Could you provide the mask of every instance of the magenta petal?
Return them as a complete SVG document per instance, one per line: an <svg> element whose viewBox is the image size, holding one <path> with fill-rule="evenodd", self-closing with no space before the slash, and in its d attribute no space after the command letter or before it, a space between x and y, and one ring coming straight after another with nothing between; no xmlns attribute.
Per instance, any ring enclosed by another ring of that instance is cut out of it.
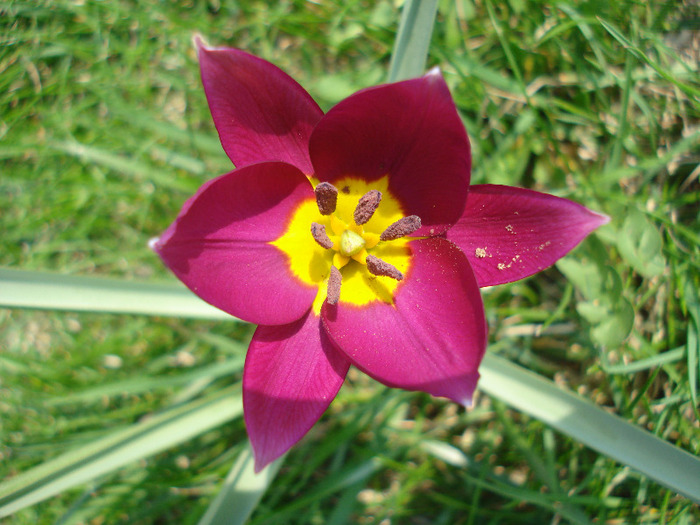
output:
<svg viewBox="0 0 700 525"><path fill-rule="evenodd" d="M175 275L200 297L209 303L239 318L258 324L285 324L298 319L308 310L317 292L316 288L304 284L293 276L285 254L268 242L276 239L284 232L290 215L303 200L313 198L313 190L307 178L295 167L282 163L265 163L244 167L210 181L201 187L193 197L186 202L176 220L152 246Z"/></svg>
<svg viewBox="0 0 700 525"><path fill-rule="evenodd" d="M310 151L317 179L333 183L336 179L350 175L371 181L389 174L389 189L401 200L406 215L419 215L423 225L414 235L435 235L442 232L459 219L464 208L470 177L471 154L467 135L443 78L436 69L423 77L368 89L357 93L341 102L329 111L319 123L311 136Z"/></svg>
<svg viewBox="0 0 700 525"><path fill-rule="evenodd" d="M202 80L212 115L224 149L234 164L239 167L262 161L285 161L297 167L306 174L312 174L308 151L308 141L314 127L324 114L308 93L293 79L271 63L237 49L206 47L197 39Z"/></svg>
<svg viewBox="0 0 700 525"><path fill-rule="evenodd" d="M243 382L243 399L245 420L255 459L255 471L259 470L280 456L304 436L321 416L338 392L348 371L349 363L342 353L335 349L322 328L319 317L310 312L297 322L281 326L260 326L256 331L248 351L245 364Z"/></svg>
<svg viewBox="0 0 700 525"><path fill-rule="evenodd" d="M409 242L413 252L411 268L396 293L394 306L378 301L366 307L359 307L341 302L334 306L325 304L322 311L323 321L331 339L357 367L384 384L409 390L421 390L436 396L444 396L462 404L469 404L479 376L478 367L486 348L487 330L480 292L466 257L456 246L442 238L430 238Z"/></svg>
<svg viewBox="0 0 700 525"><path fill-rule="evenodd" d="M480 287L496 285L518 280L538 272L550 266L570 251L593 230L609 221L608 217L591 211L579 204L566 199L521 188L493 185L475 185L470 187L466 208L459 222L447 232L447 237L464 251L470 261Z"/></svg>

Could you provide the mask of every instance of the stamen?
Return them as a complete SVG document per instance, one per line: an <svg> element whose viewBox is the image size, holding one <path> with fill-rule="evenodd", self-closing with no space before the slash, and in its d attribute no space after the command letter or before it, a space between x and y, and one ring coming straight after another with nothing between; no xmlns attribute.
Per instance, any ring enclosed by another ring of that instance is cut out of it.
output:
<svg viewBox="0 0 700 525"><path fill-rule="evenodd" d="M394 266L372 255L368 255L366 259L367 270L374 275L390 277L399 281L403 280L403 274Z"/></svg>
<svg viewBox="0 0 700 525"><path fill-rule="evenodd" d="M322 215L329 215L336 210L338 190L331 184L327 182L321 182L314 189L318 208Z"/></svg>
<svg viewBox="0 0 700 525"><path fill-rule="evenodd" d="M311 227L311 232L314 239L320 246L326 249L332 248L334 244L328 236L325 229L325 226L314 222L312 222Z"/></svg>
<svg viewBox="0 0 700 525"><path fill-rule="evenodd" d="M379 205L383 194L377 190L371 190L361 197L354 212L354 220L357 225L362 225L369 221Z"/></svg>
<svg viewBox="0 0 700 525"><path fill-rule="evenodd" d="M335 266L331 266L330 271L327 288L327 302L332 305L336 305L339 299L342 279L342 276L340 272Z"/></svg>
<svg viewBox="0 0 700 525"><path fill-rule="evenodd" d="M403 237L412 233L421 227L421 220L417 215L412 215L403 218L393 223L381 234L380 239L382 241L391 241Z"/></svg>

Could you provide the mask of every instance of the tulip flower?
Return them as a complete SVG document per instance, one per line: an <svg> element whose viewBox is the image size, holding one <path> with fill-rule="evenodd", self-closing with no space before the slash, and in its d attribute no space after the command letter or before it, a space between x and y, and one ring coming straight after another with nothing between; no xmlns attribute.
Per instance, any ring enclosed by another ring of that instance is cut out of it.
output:
<svg viewBox="0 0 700 525"><path fill-rule="evenodd" d="M178 278L203 300L241 319L258 325L249 347L243 373L244 416L258 471L281 455L306 434L334 399L351 364L385 385L445 397L463 405L469 405L479 377L478 368L487 344L487 327L479 288L521 279L553 264L608 219L571 201L525 189L492 185L470 185L471 154L468 138L442 75L436 68L420 78L365 89L340 102L325 114L298 83L272 64L238 49L208 47L197 40L203 85L221 144L237 169L205 183L184 205L177 219L151 246Z"/></svg>

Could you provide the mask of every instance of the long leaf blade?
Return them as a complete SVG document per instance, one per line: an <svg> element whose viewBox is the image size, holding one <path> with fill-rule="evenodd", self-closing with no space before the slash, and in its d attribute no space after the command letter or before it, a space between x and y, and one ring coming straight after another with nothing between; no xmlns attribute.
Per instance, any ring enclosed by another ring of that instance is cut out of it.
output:
<svg viewBox="0 0 700 525"><path fill-rule="evenodd" d="M595 450L634 469L663 485L700 504L700 459L666 442L654 435L614 415L608 413L580 396L559 388L552 382L495 355L487 354L480 369L482 375L479 388L509 405L534 417Z"/></svg>
<svg viewBox="0 0 700 525"><path fill-rule="evenodd" d="M208 508L198 525L243 525L254 510L265 491L275 476L284 460L284 456L271 464L257 474L254 471L254 458L249 445L239 456L224 481L220 492Z"/></svg>
<svg viewBox="0 0 700 525"><path fill-rule="evenodd" d="M397 38L392 54L389 76L389 81L392 82L420 76L424 73L425 67L437 9L437 0L408 0L403 7Z"/></svg>
<svg viewBox="0 0 700 525"><path fill-rule="evenodd" d="M142 459L187 441L196 436L240 416L243 411L239 385L219 391L210 397L197 400L170 410L101 439L55 458L0 484L0 517L8 516L19 510L115 470L131 462Z"/></svg>
<svg viewBox="0 0 700 525"><path fill-rule="evenodd" d="M235 318L205 303L180 284L144 283L96 277L74 276L54 273L0 268L0 307L46 309L69 311L156 315L218 320L235 320Z"/></svg>
<svg viewBox="0 0 700 525"><path fill-rule="evenodd" d="M664 485L700 503L700 460L635 426L607 413L581 397L558 388L549 381L493 355L487 355L482 365L480 387L484 391L517 409L529 414L605 455L623 463ZM233 318L203 303L195 296L183 288L176 294L178 300L169 304L168 313L162 312L157 314L212 319ZM61 303L62 293L54 293L53 299L42 304L32 304L23 307L89 310L93 311L120 311L119 304L111 304L111 287L129 284L111 281L96 289L105 292L93 310L89 307L63 307ZM43 278L38 273L0 269L0 305L17 307L19 301L7 301L8 297L16 295L6 293L7 277L26 273L31 285L39 288ZM147 291L157 297L155 302L167 302L172 296L174 287L159 285ZM60 276L60 285L67 286L74 282L82 285L87 278ZM138 313L152 313L158 309L152 308L148 312L125 308L121 312ZM128 301L133 305L142 301L138 298ZM101 282L109 280L94 279Z"/></svg>

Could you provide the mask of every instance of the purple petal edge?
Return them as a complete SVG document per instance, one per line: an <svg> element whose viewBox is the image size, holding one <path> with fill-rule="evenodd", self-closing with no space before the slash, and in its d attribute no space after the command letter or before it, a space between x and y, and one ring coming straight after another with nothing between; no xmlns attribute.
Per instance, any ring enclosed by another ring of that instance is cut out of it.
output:
<svg viewBox="0 0 700 525"><path fill-rule="evenodd" d="M550 266L578 245L589 233L610 220L607 216L594 212L581 205L570 200L522 188L494 185L472 185L470 189L465 210L461 218L446 234L446 238L453 242L463 250L470 262L480 287L491 286L515 281L534 274Z"/></svg>
<svg viewBox="0 0 700 525"><path fill-rule="evenodd" d="M267 161L283 161L295 166L308 175L313 173L308 150L309 137L315 126L324 114L313 99L295 80L271 63L238 49L206 46L198 36L195 40L200 63L201 76L211 113L225 151L234 164L239 168L253 163Z"/></svg>

